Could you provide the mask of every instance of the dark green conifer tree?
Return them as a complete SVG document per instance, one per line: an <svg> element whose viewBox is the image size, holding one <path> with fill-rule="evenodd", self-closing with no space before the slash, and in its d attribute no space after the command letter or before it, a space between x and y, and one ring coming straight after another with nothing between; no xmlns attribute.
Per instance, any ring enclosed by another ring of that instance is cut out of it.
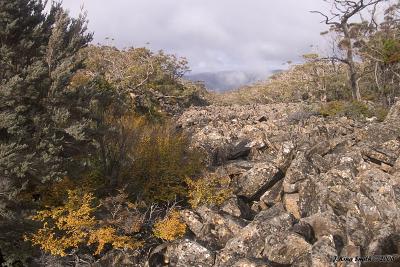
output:
<svg viewBox="0 0 400 267"><path fill-rule="evenodd" d="M92 35L86 32L86 19L84 14L75 19L71 18L59 3L54 3L46 13L45 3L39 0L0 0L0 232L3 236L0 241L0 251L3 251L3 256L9 258L10 254L4 246L4 238L22 238L13 235L14 230L18 228L14 223L23 223L20 214L23 210L19 205L18 193L48 181L60 179L72 170L76 170L85 162L79 158L87 153L90 147L95 125L90 107L92 102L99 97L95 88L77 87L71 86L71 79L82 66L83 58L78 51L91 41ZM10 242L11 247L16 245Z"/></svg>

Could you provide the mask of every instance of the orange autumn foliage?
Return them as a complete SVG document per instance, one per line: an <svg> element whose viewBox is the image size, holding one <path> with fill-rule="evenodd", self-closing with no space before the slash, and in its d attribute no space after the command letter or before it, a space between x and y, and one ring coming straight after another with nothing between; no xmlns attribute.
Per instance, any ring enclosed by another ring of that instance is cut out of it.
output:
<svg viewBox="0 0 400 267"><path fill-rule="evenodd" d="M179 212L175 210L171 210L164 219L157 221L154 226L153 231L154 235L159 238L164 240L171 241L175 240L179 238L183 237L186 232L186 224L181 220Z"/></svg>
<svg viewBox="0 0 400 267"><path fill-rule="evenodd" d="M114 248L129 249L134 249L139 247L141 243L127 236L117 234L117 230L110 226L102 226L93 214L99 207L94 205L95 197L90 193L82 193L76 190L73 191L68 191L68 197L67 201L63 206L52 208L38 212L32 219L42 223L42 228L35 233L29 236L25 236L25 240L30 241L35 245L38 245L43 250L53 255L64 256L68 255L68 251L79 248L83 244L89 246L97 243L97 248L94 254L96 255L102 253L105 244L111 244Z"/></svg>

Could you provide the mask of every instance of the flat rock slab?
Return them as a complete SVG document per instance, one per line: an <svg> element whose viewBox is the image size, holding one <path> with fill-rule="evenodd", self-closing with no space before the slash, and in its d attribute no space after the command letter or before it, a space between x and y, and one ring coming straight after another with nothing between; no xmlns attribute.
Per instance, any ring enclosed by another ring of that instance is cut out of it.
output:
<svg viewBox="0 0 400 267"><path fill-rule="evenodd" d="M268 163L263 162L254 164L252 168L246 171L241 174L236 176L232 178L232 183L236 189L235 193L239 196L243 196L248 199L252 199L259 198L270 188L277 182L283 178L283 174L277 167L273 165Z"/></svg>

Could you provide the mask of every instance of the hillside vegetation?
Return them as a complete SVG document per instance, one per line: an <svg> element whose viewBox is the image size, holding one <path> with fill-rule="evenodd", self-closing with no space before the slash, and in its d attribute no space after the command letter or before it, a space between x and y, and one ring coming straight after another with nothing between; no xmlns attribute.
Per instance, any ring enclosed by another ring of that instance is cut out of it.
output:
<svg viewBox="0 0 400 267"><path fill-rule="evenodd" d="M327 35L333 40L332 54L328 56L316 54L309 54L303 55L304 63L291 65L288 70L277 73L266 81L254 84L234 91L215 95L212 100L218 104L226 105L244 103L258 103L263 104L279 102L293 102L306 101L310 102L353 101L373 102L375 106L385 109L393 105L399 94L398 86L400 77L399 72L399 29L398 18L399 6L395 4L384 10L384 18L379 24L376 20L375 15L358 23L348 21L350 14L356 14L370 5L375 7L383 1L369 1L369 5L361 1L355 1L354 6L344 1L336 1L337 7L342 5L343 9L338 8L332 18L326 17L329 30L320 34ZM337 17L342 19L336 23Z"/></svg>

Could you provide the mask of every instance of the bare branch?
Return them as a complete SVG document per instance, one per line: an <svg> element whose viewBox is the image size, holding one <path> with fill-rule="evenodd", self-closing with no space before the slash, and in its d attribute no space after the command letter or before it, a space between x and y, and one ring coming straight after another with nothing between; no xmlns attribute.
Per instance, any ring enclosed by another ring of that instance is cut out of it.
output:
<svg viewBox="0 0 400 267"><path fill-rule="evenodd" d="M329 57L325 57L319 59L323 61L325 60L326 62L327 60L332 61L341 62L348 65L350 64L348 60L335 56L331 56Z"/></svg>
<svg viewBox="0 0 400 267"><path fill-rule="evenodd" d="M330 18L326 15L319 11L310 11L310 13L314 13L322 15L325 19L321 22L323 22L328 25L334 25L339 26L340 24L336 22L332 22L331 20L335 19L338 15L333 16L335 17Z"/></svg>

